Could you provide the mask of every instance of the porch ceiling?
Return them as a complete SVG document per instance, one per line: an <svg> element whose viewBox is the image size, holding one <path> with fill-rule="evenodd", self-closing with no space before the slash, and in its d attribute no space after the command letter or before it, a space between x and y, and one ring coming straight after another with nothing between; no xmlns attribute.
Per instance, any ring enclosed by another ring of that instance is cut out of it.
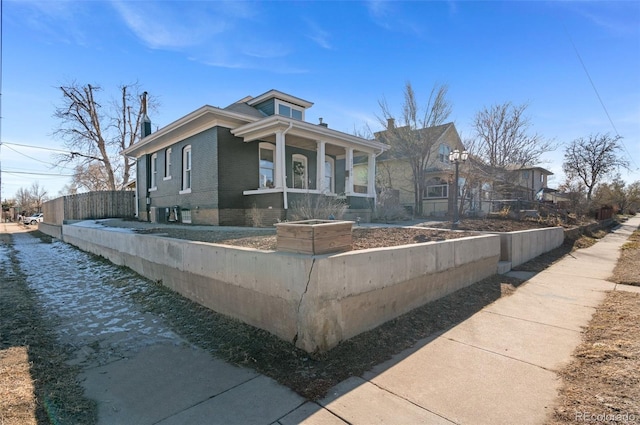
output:
<svg viewBox="0 0 640 425"><path fill-rule="evenodd" d="M380 142L368 140L327 128L322 126L280 116L273 116L257 122L246 124L231 131L235 136L243 138L245 142L260 140L269 141L275 141L275 132L284 132L287 144L292 145L296 144L315 150L317 141L325 141L327 149L336 149L342 154L347 147L366 152L372 153L387 150L388 146Z"/></svg>
<svg viewBox="0 0 640 425"><path fill-rule="evenodd" d="M317 151L317 141L294 135L286 134L286 145L310 151ZM327 155L336 156L344 155L346 151L344 147L334 145L328 142L325 146L325 152ZM275 134L259 139L262 141L270 142L275 144ZM353 155L356 156L365 155L365 153L356 150Z"/></svg>

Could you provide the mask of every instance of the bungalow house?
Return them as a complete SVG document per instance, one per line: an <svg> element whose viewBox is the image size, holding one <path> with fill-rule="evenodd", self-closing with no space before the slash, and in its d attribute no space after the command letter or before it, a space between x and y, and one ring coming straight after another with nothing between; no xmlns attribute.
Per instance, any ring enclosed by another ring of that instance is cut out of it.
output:
<svg viewBox="0 0 640 425"><path fill-rule="evenodd" d="M431 149L428 156L423 193L419 194L422 205L422 214L426 216L442 216L447 214L450 209L450 188L453 184L453 167L449 160L449 154L454 150L464 151L464 147L453 122L418 130L406 130L414 133L409 137L419 137L424 145L430 145ZM412 211L415 205L414 177L410 164L407 159L388 151L378 157L376 165L376 176L378 189L392 191L396 194L399 204ZM380 142L392 143L392 137L402 137L402 131L405 127L395 128L394 120L390 119L386 130L375 133L376 139ZM356 165L356 187L360 187L368 173L368 168L366 162ZM461 174L460 185L462 186L464 179Z"/></svg>
<svg viewBox="0 0 640 425"><path fill-rule="evenodd" d="M306 112L314 103L276 90L271 90L256 97L248 96L224 108L205 105L155 132L151 132L150 121L146 120L141 140L125 150L125 155L135 158L137 165L136 187L139 219L152 222L179 221L186 223L217 225L251 225L252 215L259 211L265 224L287 219L288 211L295 202L305 197L338 197L345 200L351 214L366 217L375 204L375 158L388 148L385 144L330 129L326 123L313 124L305 121ZM364 186L354 191L354 160L364 160L369 166Z"/></svg>

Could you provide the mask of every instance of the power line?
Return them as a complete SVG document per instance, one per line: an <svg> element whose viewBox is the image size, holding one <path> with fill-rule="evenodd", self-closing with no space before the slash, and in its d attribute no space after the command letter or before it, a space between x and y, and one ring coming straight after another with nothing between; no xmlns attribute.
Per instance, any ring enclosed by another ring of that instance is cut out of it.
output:
<svg viewBox="0 0 640 425"><path fill-rule="evenodd" d="M44 147L40 146L23 144L10 142L4 142L5 145L8 145L25 147L38 149L51 151L69 154L72 154L73 152L66 150L51 148Z"/></svg>
<svg viewBox="0 0 640 425"><path fill-rule="evenodd" d="M23 171L5 170L7 169L0 171L0 173L4 174L15 175L40 175L45 176L66 177L73 177L73 175L71 174L49 173L39 172Z"/></svg>
<svg viewBox="0 0 640 425"><path fill-rule="evenodd" d="M9 143L5 143L6 147L20 155L21 155L32 160L48 165L52 167L58 167L58 165L38 159L23 153L11 147ZM67 168L65 167L60 167L63 168Z"/></svg>
<svg viewBox="0 0 640 425"><path fill-rule="evenodd" d="M627 148L612 119L601 97L593 80L590 75L586 66L573 40L565 26L564 28L576 55L577 56L586 75L609 121L625 151L627 155L635 165L636 169L640 169L632 156Z"/></svg>

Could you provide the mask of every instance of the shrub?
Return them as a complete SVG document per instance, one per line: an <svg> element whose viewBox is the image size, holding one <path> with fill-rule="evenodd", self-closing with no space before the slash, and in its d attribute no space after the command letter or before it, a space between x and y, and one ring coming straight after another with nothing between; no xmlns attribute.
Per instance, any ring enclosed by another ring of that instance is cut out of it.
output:
<svg viewBox="0 0 640 425"><path fill-rule="evenodd" d="M250 216L251 222L253 227L264 227L264 223L263 221L264 217L264 213L261 209L257 208L256 204L252 204L254 205L250 211Z"/></svg>
<svg viewBox="0 0 640 425"><path fill-rule="evenodd" d="M406 220L408 216L406 209L398 202L397 196L390 191L382 191L377 199L375 212L373 217L374 221L390 222Z"/></svg>
<svg viewBox="0 0 640 425"><path fill-rule="evenodd" d="M304 194L301 198L291 203L288 215L290 219L295 221L317 219L321 220L334 219L341 219L344 215L348 207L347 203L343 200L331 196Z"/></svg>

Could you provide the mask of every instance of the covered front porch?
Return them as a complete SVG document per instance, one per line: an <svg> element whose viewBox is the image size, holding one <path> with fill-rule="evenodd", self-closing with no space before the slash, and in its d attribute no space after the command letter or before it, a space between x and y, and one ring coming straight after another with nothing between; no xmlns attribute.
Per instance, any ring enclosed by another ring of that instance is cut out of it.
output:
<svg viewBox="0 0 640 425"><path fill-rule="evenodd" d="M376 191L375 184L375 169L376 157L388 147L384 144L367 140L329 129L323 124L316 125L282 116L275 116L257 123L251 123L233 130L234 136L242 138L244 142L257 144L259 163L259 179L256 183L256 188L242 191L245 198L245 210L258 209L278 220L290 219L288 212L294 204L306 198L312 200L318 197L328 197L342 201L347 204L346 219L353 215L370 219L371 213L375 205ZM368 163L366 169L354 172L354 160Z"/></svg>

